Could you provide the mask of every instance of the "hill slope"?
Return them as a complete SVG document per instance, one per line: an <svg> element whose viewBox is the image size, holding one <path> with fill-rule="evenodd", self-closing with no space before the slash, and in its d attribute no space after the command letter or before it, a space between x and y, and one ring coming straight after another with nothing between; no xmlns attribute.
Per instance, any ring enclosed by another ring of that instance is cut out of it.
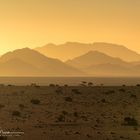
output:
<svg viewBox="0 0 140 140"><path fill-rule="evenodd" d="M75 58L71 60L66 61L66 63L74 67L78 68L82 68L89 67L93 65L104 64L108 63L112 64L116 64L120 65L127 66L130 64L124 61L119 58L117 58L111 57L103 53L96 51L89 51L89 52L85 54Z"/></svg>
<svg viewBox="0 0 140 140"><path fill-rule="evenodd" d="M28 48L24 48L24 49L15 50L15 51L4 54L0 59L0 65L2 68L0 71L0 75L10 75L8 74L15 76L15 74L17 74L21 76L23 76L23 74L28 76L30 75L31 76L37 75L38 76L72 76L83 75L84 73L77 69L67 65L67 64L64 63L57 59L53 59L45 56L36 51L32 50ZM25 74L24 73L25 71Z"/></svg>
<svg viewBox="0 0 140 140"><path fill-rule="evenodd" d="M87 44L74 42L66 42L68 43L58 45L52 44L48 44L42 47L35 48L35 50L36 50L45 55L51 57L60 59L64 61L69 60L67 59L72 59L83 54L88 52L92 50L96 50L106 54L113 57L118 57L126 61L139 61L140 59L140 54L137 53L129 49L124 46L115 44L100 42L95 43L91 44Z"/></svg>
<svg viewBox="0 0 140 140"><path fill-rule="evenodd" d="M75 58L71 60L68 60L66 63L73 67L78 68L89 74L89 75L102 77L103 76L107 77L114 76L140 76L140 67L132 63L126 62L122 60L119 58L112 57L100 52L96 51L91 51L85 54Z"/></svg>

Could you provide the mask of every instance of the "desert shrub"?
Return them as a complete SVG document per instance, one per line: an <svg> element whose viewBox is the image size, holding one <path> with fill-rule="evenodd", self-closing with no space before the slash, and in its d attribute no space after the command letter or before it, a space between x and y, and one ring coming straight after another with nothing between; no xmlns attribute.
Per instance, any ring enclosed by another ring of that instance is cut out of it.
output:
<svg viewBox="0 0 140 140"><path fill-rule="evenodd" d="M78 112L74 112L73 115L76 117L78 117Z"/></svg>
<svg viewBox="0 0 140 140"><path fill-rule="evenodd" d="M36 99L33 99L32 98L31 103L36 105L40 104L40 100Z"/></svg>
<svg viewBox="0 0 140 140"><path fill-rule="evenodd" d="M14 85L9 84L6 86L11 87Z"/></svg>
<svg viewBox="0 0 140 140"><path fill-rule="evenodd" d="M54 86L59 87L61 87L57 84Z"/></svg>
<svg viewBox="0 0 140 140"><path fill-rule="evenodd" d="M70 102L74 101L73 100L71 97L65 97L65 101Z"/></svg>
<svg viewBox="0 0 140 140"><path fill-rule="evenodd" d="M64 115L67 115L69 113L66 111L62 111L63 116Z"/></svg>
<svg viewBox="0 0 140 140"><path fill-rule="evenodd" d="M137 96L133 94L132 93L130 97L133 98L135 98L136 100Z"/></svg>
<svg viewBox="0 0 140 140"><path fill-rule="evenodd" d="M20 117L21 115L22 114L18 111L13 111L12 114L12 116Z"/></svg>
<svg viewBox="0 0 140 140"><path fill-rule="evenodd" d="M19 104L19 108L22 109L26 108L25 107L23 104Z"/></svg>
<svg viewBox="0 0 140 140"><path fill-rule="evenodd" d="M120 92L125 92L125 89L119 89Z"/></svg>
<svg viewBox="0 0 140 140"><path fill-rule="evenodd" d="M134 118L129 117L125 117L124 120L124 125L133 126L138 126L138 123L136 119Z"/></svg>
<svg viewBox="0 0 140 140"><path fill-rule="evenodd" d="M31 83L31 87L32 85L33 87L37 85L36 83Z"/></svg>
<svg viewBox="0 0 140 140"><path fill-rule="evenodd" d="M107 91L111 94L116 92L114 90L111 90Z"/></svg>
<svg viewBox="0 0 140 140"><path fill-rule="evenodd" d="M63 115L59 115L57 118L57 121L60 122L64 122L65 121L65 117Z"/></svg>
<svg viewBox="0 0 140 140"><path fill-rule="evenodd" d="M56 90L54 91L59 94L63 93L62 89L60 88L59 88Z"/></svg>
<svg viewBox="0 0 140 140"><path fill-rule="evenodd" d="M88 138L92 138L92 136L88 134L86 135Z"/></svg>
<svg viewBox="0 0 140 140"><path fill-rule="evenodd" d="M72 89L72 92L76 94L81 94L81 92L77 89Z"/></svg>
<svg viewBox="0 0 140 140"><path fill-rule="evenodd" d="M5 85L4 84L0 84L0 87L4 87Z"/></svg>
<svg viewBox="0 0 140 140"><path fill-rule="evenodd" d="M140 84L135 85L138 87L140 87Z"/></svg>
<svg viewBox="0 0 140 140"><path fill-rule="evenodd" d="M78 132L75 132L76 135L80 135L80 132L76 131Z"/></svg>
<svg viewBox="0 0 140 140"><path fill-rule="evenodd" d="M7 137L5 136L0 136L0 140L7 140Z"/></svg>
<svg viewBox="0 0 140 140"><path fill-rule="evenodd" d="M5 107L5 105L0 104L0 109Z"/></svg>
<svg viewBox="0 0 140 140"><path fill-rule="evenodd" d="M31 83L31 87L41 88L40 87L40 86L35 83Z"/></svg>
<svg viewBox="0 0 140 140"><path fill-rule="evenodd" d="M87 82L86 81L82 81L83 84L87 84Z"/></svg>
<svg viewBox="0 0 140 140"><path fill-rule="evenodd" d="M55 84L50 84L49 87L55 87Z"/></svg>
<svg viewBox="0 0 140 140"><path fill-rule="evenodd" d="M93 86L93 83L92 82L88 82L88 86Z"/></svg>
<svg viewBox="0 0 140 140"><path fill-rule="evenodd" d="M104 99L101 100L102 103L106 103L106 100Z"/></svg>
<svg viewBox="0 0 140 140"><path fill-rule="evenodd" d="M103 93L107 94L106 95L115 93L115 90L110 90Z"/></svg>

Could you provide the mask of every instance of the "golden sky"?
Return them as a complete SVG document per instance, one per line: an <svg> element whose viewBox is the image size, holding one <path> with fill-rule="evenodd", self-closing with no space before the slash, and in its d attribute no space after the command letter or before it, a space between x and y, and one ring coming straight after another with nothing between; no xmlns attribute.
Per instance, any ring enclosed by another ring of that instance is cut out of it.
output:
<svg viewBox="0 0 140 140"><path fill-rule="evenodd" d="M140 35L140 0L0 0L0 54L1 54L7 51L19 48L28 47L32 48L44 45L51 42L56 44L63 43L69 41L75 41L88 43L97 42L97 41L114 43L126 45L129 48L138 51L140 54L140 43L139 39Z"/></svg>

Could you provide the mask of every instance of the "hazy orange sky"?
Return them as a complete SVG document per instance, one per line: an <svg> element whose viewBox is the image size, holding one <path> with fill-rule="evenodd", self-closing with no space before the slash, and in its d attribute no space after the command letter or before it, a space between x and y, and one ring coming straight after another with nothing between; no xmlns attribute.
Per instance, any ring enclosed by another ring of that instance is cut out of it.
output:
<svg viewBox="0 0 140 140"><path fill-rule="evenodd" d="M18 48L29 47L33 48L44 45L48 43L52 42L57 44L62 43L69 41L75 41L89 43L100 41L121 44L125 45L129 48L138 51L140 54L140 39L139 41L140 33L140 0L0 0L0 54L4 53L4 52Z"/></svg>

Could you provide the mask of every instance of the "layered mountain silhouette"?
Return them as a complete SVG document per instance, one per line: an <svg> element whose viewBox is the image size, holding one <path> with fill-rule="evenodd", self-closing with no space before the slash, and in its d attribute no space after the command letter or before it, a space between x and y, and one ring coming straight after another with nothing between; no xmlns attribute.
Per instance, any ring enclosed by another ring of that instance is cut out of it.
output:
<svg viewBox="0 0 140 140"><path fill-rule="evenodd" d="M72 66L73 67L77 68L89 74L89 75L96 76L136 76L140 75L140 65L136 65L136 64L131 62L127 62L119 58L109 56L105 54L98 51L90 51L87 53L82 55L71 60L66 61L67 64Z"/></svg>
<svg viewBox="0 0 140 140"><path fill-rule="evenodd" d="M120 65L125 66L129 66L129 63L124 61L119 58L112 57L98 51L89 51L89 52L85 54L75 58L71 60L66 61L66 63L74 67L78 68L82 68L89 67L95 65L103 64L107 64L107 63Z"/></svg>
<svg viewBox="0 0 140 140"><path fill-rule="evenodd" d="M32 50L28 48L26 48L22 49L16 50L12 52L9 52L0 57L0 75L3 76L75 76L84 75L84 73L79 70L68 65L64 63L57 59L50 58L43 55L36 51Z"/></svg>
<svg viewBox="0 0 140 140"><path fill-rule="evenodd" d="M0 76L74 76L111 76L140 76L140 58L139 60L140 55L139 54L128 49L122 46L112 44L102 43L87 44L77 43L70 43L70 42L63 45L59 45L59 46L51 44L50 44L45 47L43 47L43 49L48 51L48 53L52 53L54 58L49 57L43 54L46 54L46 52L41 53L35 50L39 50L38 49L34 50L28 48L18 49L14 51L6 53L0 57ZM64 62L58 59L56 59L60 57L65 59L68 58L72 57L75 55L77 56ZM128 56L129 57L129 61L125 61L125 60ZM78 49L81 48L81 50ZM136 60L134 61L131 60Z"/></svg>
<svg viewBox="0 0 140 140"><path fill-rule="evenodd" d="M106 54L113 57L118 57L122 59L122 60L129 61L140 61L140 54L139 54L136 52L129 49L124 46L115 44L100 42L95 43L91 44L87 44L75 42L66 42L68 43L58 45L52 44L48 44L42 47L36 48L34 49L45 55L53 58L57 58L64 61L75 58L76 57L88 52L92 50L95 51L95 50Z"/></svg>
<svg viewBox="0 0 140 140"><path fill-rule="evenodd" d="M28 63L16 58L9 60L3 63L0 63L0 76L39 76L41 72L41 71L34 66Z"/></svg>

